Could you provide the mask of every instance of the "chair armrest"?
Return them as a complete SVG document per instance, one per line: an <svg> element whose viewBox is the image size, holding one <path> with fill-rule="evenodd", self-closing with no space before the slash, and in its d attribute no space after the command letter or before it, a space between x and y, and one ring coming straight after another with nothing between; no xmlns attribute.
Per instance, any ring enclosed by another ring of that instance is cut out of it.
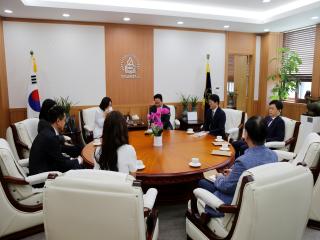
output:
<svg viewBox="0 0 320 240"><path fill-rule="evenodd" d="M151 188L146 192L147 193L143 195L144 207L151 210L153 208L157 195L158 192L157 189L153 188Z"/></svg>
<svg viewBox="0 0 320 240"><path fill-rule="evenodd" d="M278 160L280 161L285 159L289 160L293 160L296 156L296 153L289 152L280 150L273 150L277 155L278 156Z"/></svg>
<svg viewBox="0 0 320 240"><path fill-rule="evenodd" d="M25 159L18 160L19 165L22 167L28 167L29 165L29 158L25 158Z"/></svg>
<svg viewBox="0 0 320 240"><path fill-rule="evenodd" d="M285 147L286 143L287 142L281 141L270 141L272 142L267 142L265 143L265 147L270 148L281 148Z"/></svg>
<svg viewBox="0 0 320 240"><path fill-rule="evenodd" d="M45 172L29 176L25 178L25 181L32 185L43 183L47 180L49 175L51 174L55 174L60 175L63 173L57 171L54 171L50 172Z"/></svg>
<svg viewBox="0 0 320 240"><path fill-rule="evenodd" d="M285 141L285 145L288 145L293 143L296 142L296 137L291 137L293 138L289 138L289 139Z"/></svg>
<svg viewBox="0 0 320 240"><path fill-rule="evenodd" d="M84 125L84 129L90 132L91 132L95 129L93 127L88 125Z"/></svg>
<svg viewBox="0 0 320 240"><path fill-rule="evenodd" d="M18 178L10 176L4 176L3 178L7 184L8 183L20 185L29 185L29 183L25 181L26 180L22 178Z"/></svg>
<svg viewBox="0 0 320 240"><path fill-rule="evenodd" d="M29 150L29 147L24 143L19 140L18 139L15 143L20 147L24 149Z"/></svg>
<svg viewBox="0 0 320 240"><path fill-rule="evenodd" d="M175 119L174 122L176 126L180 126L180 121L177 119Z"/></svg>
<svg viewBox="0 0 320 240"><path fill-rule="evenodd" d="M221 206L224 205L224 202L220 199L208 191L204 189L200 188L198 188L193 191L193 192L196 198L202 200L204 203L212 208L217 209Z"/></svg>
<svg viewBox="0 0 320 240"><path fill-rule="evenodd" d="M225 132L228 134L235 134L239 133L239 128L232 128L228 130Z"/></svg>

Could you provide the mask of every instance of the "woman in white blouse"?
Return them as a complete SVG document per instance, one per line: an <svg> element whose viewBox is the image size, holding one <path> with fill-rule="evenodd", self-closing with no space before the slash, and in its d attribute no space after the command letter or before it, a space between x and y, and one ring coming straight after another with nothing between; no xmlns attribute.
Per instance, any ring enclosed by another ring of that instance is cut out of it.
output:
<svg viewBox="0 0 320 240"><path fill-rule="evenodd" d="M94 158L95 160L94 169L108 170L120 172L130 174L134 176L137 169L137 158L135 150L133 146L129 145L128 136L128 130L126 121L124 117L120 112L116 111L111 111L106 117L103 128L102 143L101 147L96 149Z"/></svg>
<svg viewBox="0 0 320 240"><path fill-rule="evenodd" d="M104 97L101 101L101 102L98 109L96 110L95 117L95 126L93 132L93 137L95 138L99 138L102 136L103 126L107 113L111 112L112 110L112 102L111 98L107 97Z"/></svg>

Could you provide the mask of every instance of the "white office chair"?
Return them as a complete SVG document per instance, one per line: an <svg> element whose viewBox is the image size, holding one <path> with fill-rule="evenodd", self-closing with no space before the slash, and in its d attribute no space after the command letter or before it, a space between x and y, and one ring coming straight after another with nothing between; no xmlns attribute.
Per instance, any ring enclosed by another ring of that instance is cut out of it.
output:
<svg viewBox="0 0 320 240"><path fill-rule="evenodd" d="M76 239L80 240L95 239L139 240L148 239L157 239L158 235L158 225L157 212L153 208L156 195L155 189L143 196L141 188L131 175L116 172L96 170L71 170L53 181L47 180L44 192L44 220L46 239ZM144 207L150 209L144 213Z"/></svg>
<svg viewBox="0 0 320 240"><path fill-rule="evenodd" d="M253 240L281 239L300 240L304 233L308 218L312 195L313 187L313 180L312 175L309 169L301 166L295 166L292 164L283 162L267 164L250 169L244 172L239 180L231 206L226 204L214 195L207 191L199 188L194 190L195 197L189 203L186 220L186 229L189 239L200 240L216 239ZM226 214L221 218L210 218L204 211L205 204Z"/></svg>
<svg viewBox="0 0 320 240"><path fill-rule="evenodd" d="M30 150L33 142L38 133L37 129L39 120L38 118L30 118L13 124L12 123L10 127L11 129L11 134L9 129L7 133L12 135L14 142L16 150L20 159L24 159L29 157ZM7 136L8 139L11 136Z"/></svg>
<svg viewBox="0 0 320 240"><path fill-rule="evenodd" d="M14 158L14 156L6 140L0 138L0 180L1 184L0 195L0 214L1 218L0 225L0 238L6 236L14 236L18 233L24 235L24 231L28 229L33 233L43 230L43 227L39 226L43 223L42 212L42 189L36 189L31 186L35 184L44 183L49 174L61 174L58 172L43 173L27 177L24 171Z"/></svg>
<svg viewBox="0 0 320 240"><path fill-rule="evenodd" d="M242 132L244 127L245 120L247 119L247 114L244 112L243 111L226 108L224 108L223 111L225 112L226 116L225 131L229 138L232 138L233 140L237 140L242 136Z"/></svg>
<svg viewBox="0 0 320 240"><path fill-rule="evenodd" d="M281 118L284 120L285 126L285 134L284 141L274 141L265 143L265 146L269 148L277 149L287 151L293 151L294 148L296 143L299 132L300 122L295 120L284 117Z"/></svg>
<svg viewBox="0 0 320 240"><path fill-rule="evenodd" d="M83 143L86 144L92 141L93 139L93 132L95 125L95 114L98 107L90 107L92 108L83 109L80 111L79 112L79 123L82 134L81 133Z"/></svg>
<svg viewBox="0 0 320 240"><path fill-rule="evenodd" d="M175 129L176 129L180 127L180 122L177 118L176 120L176 110L174 105L167 105L170 109L170 122L174 130Z"/></svg>

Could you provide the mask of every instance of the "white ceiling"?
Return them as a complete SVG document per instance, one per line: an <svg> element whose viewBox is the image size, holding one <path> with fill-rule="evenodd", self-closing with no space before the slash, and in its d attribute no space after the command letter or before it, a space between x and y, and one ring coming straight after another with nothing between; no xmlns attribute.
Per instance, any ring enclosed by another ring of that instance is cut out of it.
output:
<svg viewBox="0 0 320 240"><path fill-rule="evenodd" d="M223 25L230 25L229 31L256 32L263 32L266 28L273 32L290 30L315 24L320 22L320 0L273 0L269 3L262 3L262 0L156 0L51 0L0 0L0 15L8 17L63 20L101 22L124 23L122 17L131 17L129 24L140 24L166 26L209 29L224 30ZM13 10L12 14L3 13L5 9ZM62 17L62 13L69 13L71 16L67 18ZM318 16L318 20L311 20L312 16ZM184 25L177 25L177 21L183 21ZM24 5L23 2L29 6Z"/></svg>

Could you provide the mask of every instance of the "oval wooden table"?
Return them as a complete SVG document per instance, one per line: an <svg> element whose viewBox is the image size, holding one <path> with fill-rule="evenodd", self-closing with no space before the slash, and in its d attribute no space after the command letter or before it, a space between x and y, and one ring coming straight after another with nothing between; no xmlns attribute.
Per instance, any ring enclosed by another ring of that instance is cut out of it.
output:
<svg viewBox="0 0 320 240"><path fill-rule="evenodd" d="M163 140L163 147L153 147L153 137L149 135L145 135L143 131L133 131L129 132L129 143L134 146L138 159L144 161L145 169L138 171L136 178L142 181L142 185L144 189L151 187L157 188L159 192L159 200L163 202L185 200L189 198L192 191L197 185L198 180L203 178L203 172L214 169L219 169L231 164L234 159L234 150L231 145L231 157L212 155L210 154L212 150L220 148L211 144L215 137L208 135L196 138L194 135L189 135L184 131L175 130L171 131L164 131L162 136ZM83 148L82 154L85 164L89 167L93 168L93 158L94 148L93 143L90 143ZM192 157L198 157L202 166L196 168L188 166Z"/></svg>

